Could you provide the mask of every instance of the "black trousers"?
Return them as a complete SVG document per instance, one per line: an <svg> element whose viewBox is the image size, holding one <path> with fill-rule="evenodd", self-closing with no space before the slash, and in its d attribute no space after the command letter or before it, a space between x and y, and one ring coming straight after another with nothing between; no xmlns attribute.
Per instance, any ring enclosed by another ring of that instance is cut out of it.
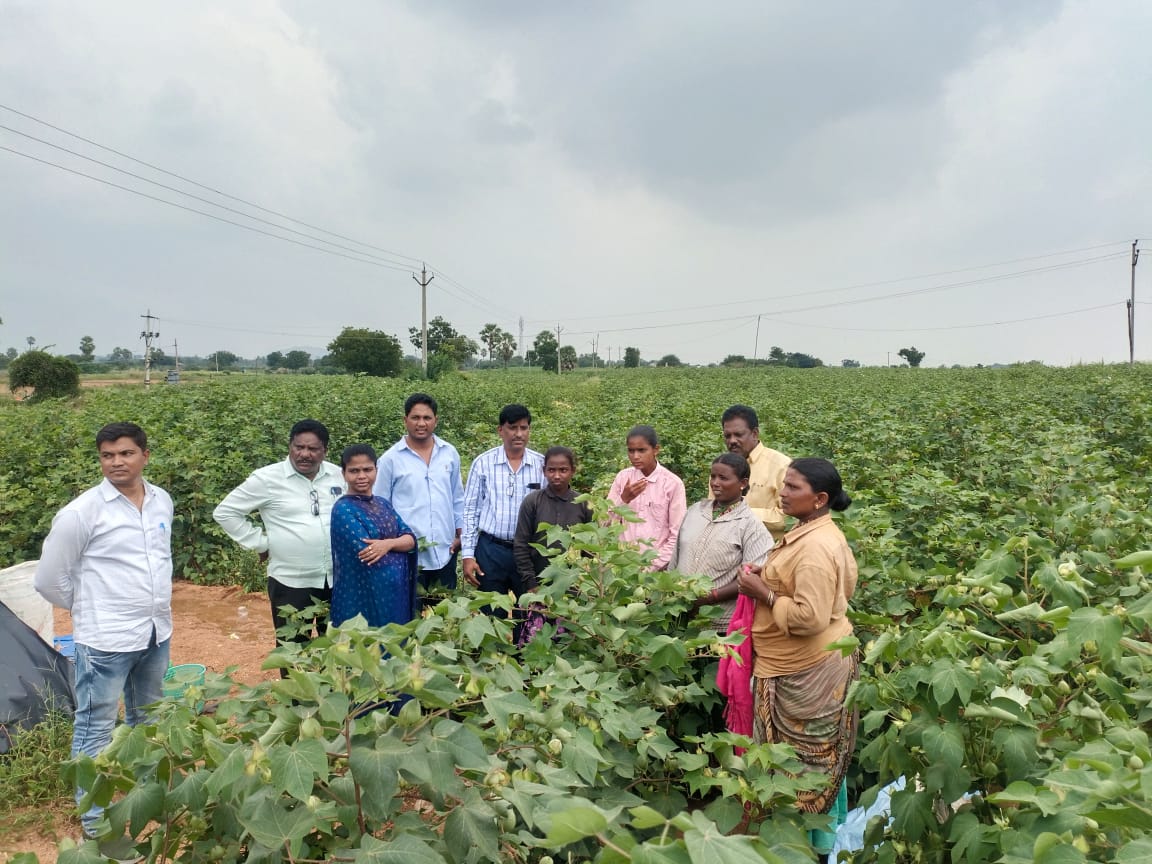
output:
<svg viewBox="0 0 1152 864"><path fill-rule="evenodd" d="M268 593L274 627L278 630L286 625L289 619L280 614L280 608L286 606L296 610L304 609L318 602L331 603L331 588L327 586L322 588L298 588L285 585L274 578L268 577ZM303 631L287 640L299 644L307 644L312 637L309 631ZM316 618L313 623L317 633L323 632L327 623L327 613ZM277 633L276 640L278 645L286 644L284 637ZM281 678L287 678L286 672L281 669Z"/></svg>

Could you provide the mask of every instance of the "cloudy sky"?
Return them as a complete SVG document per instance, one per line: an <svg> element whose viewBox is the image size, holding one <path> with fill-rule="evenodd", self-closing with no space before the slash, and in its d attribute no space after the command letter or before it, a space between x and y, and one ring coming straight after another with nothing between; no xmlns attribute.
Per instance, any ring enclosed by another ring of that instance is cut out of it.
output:
<svg viewBox="0 0 1152 864"><path fill-rule="evenodd" d="M66 354L91 334L101 355L120 345L141 352L142 315L151 309L166 353L201 354L224 348L246 357L299 347L317 353L347 324L406 335L420 320L419 289L410 275L425 261L433 274L427 305L473 338L488 321L526 338L559 325L562 343L614 358L630 344L651 360L672 352L689 363L717 362L728 354L766 355L771 346L879 366L907 345L926 351L925 366L1039 360L1053 364L1126 360L1131 241L1152 236L1151 4L1141 0L1098 2L742 2L470 0L314 3L288 0L203 0L193 3L0 0L0 190L0 348L25 347L27 336ZM1137 358L1152 359L1152 262L1137 267Z"/></svg>

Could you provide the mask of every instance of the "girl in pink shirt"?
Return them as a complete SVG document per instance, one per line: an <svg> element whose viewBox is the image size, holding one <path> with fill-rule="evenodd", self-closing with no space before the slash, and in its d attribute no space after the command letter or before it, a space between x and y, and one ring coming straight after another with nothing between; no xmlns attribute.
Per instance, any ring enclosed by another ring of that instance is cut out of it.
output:
<svg viewBox="0 0 1152 864"><path fill-rule="evenodd" d="M613 482L608 497L614 504L628 506L643 522L628 522L620 539L655 549L656 557L650 566L650 570L665 570L676 544L678 533L687 509L685 488L681 479L658 463L657 459L660 448L657 432L649 425L638 425L629 430L626 440L628 456L632 466L619 472Z"/></svg>

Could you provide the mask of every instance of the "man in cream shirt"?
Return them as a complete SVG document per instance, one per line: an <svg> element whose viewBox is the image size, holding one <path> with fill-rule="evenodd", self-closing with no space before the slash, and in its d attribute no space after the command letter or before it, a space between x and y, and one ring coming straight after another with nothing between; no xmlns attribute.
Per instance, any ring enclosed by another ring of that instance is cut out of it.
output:
<svg viewBox="0 0 1152 864"><path fill-rule="evenodd" d="M213 517L229 536L243 547L260 553L261 559L268 561L268 591L274 625L278 630L288 622L279 610L285 606L299 611L318 601L330 602L332 566L330 532L331 511L336 500L344 494L344 480L339 467L325 460L329 441L328 429L315 419L297 421L290 431L288 456L286 460L256 470L214 509ZM308 634L300 634L292 640L303 644L309 640ZM259 514L262 527L248 518L254 512ZM318 630L323 630L325 620L315 621ZM277 644L284 644L278 633Z"/></svg>
<svg viewBox="0 0 1152 864"><path fill-rule="evenodd" d="M757 412L749 406L737 404L731 406L723 412L721 420L725 445L729 451L738 453L748 460L751 470L749 487L744 500L748 506L770 532L775 542L785 534L787 518L781 508L780 495L784 476L792 460L784 454L766 447L760 442Z"/></svg>

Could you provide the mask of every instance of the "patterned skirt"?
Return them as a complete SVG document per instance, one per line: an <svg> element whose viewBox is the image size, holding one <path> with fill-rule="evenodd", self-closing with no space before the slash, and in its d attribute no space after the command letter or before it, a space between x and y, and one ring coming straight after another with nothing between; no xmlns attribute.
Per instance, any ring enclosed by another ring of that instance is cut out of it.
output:
<svg viewBox="0 0 1152 864"><path fill-rule="evenodd" d="M854 751L858 717L854 710L848 710L845 704L850 685L859 675L859 653L846 657L831 652L827 658L811 669L789 675L753 679L754 721L753 740L757 743L787 743L795 749L798 758L813 770L827 774L831 782L822 789L798 793L797 807L806 812L827 814L834 803Z"/></svg>

